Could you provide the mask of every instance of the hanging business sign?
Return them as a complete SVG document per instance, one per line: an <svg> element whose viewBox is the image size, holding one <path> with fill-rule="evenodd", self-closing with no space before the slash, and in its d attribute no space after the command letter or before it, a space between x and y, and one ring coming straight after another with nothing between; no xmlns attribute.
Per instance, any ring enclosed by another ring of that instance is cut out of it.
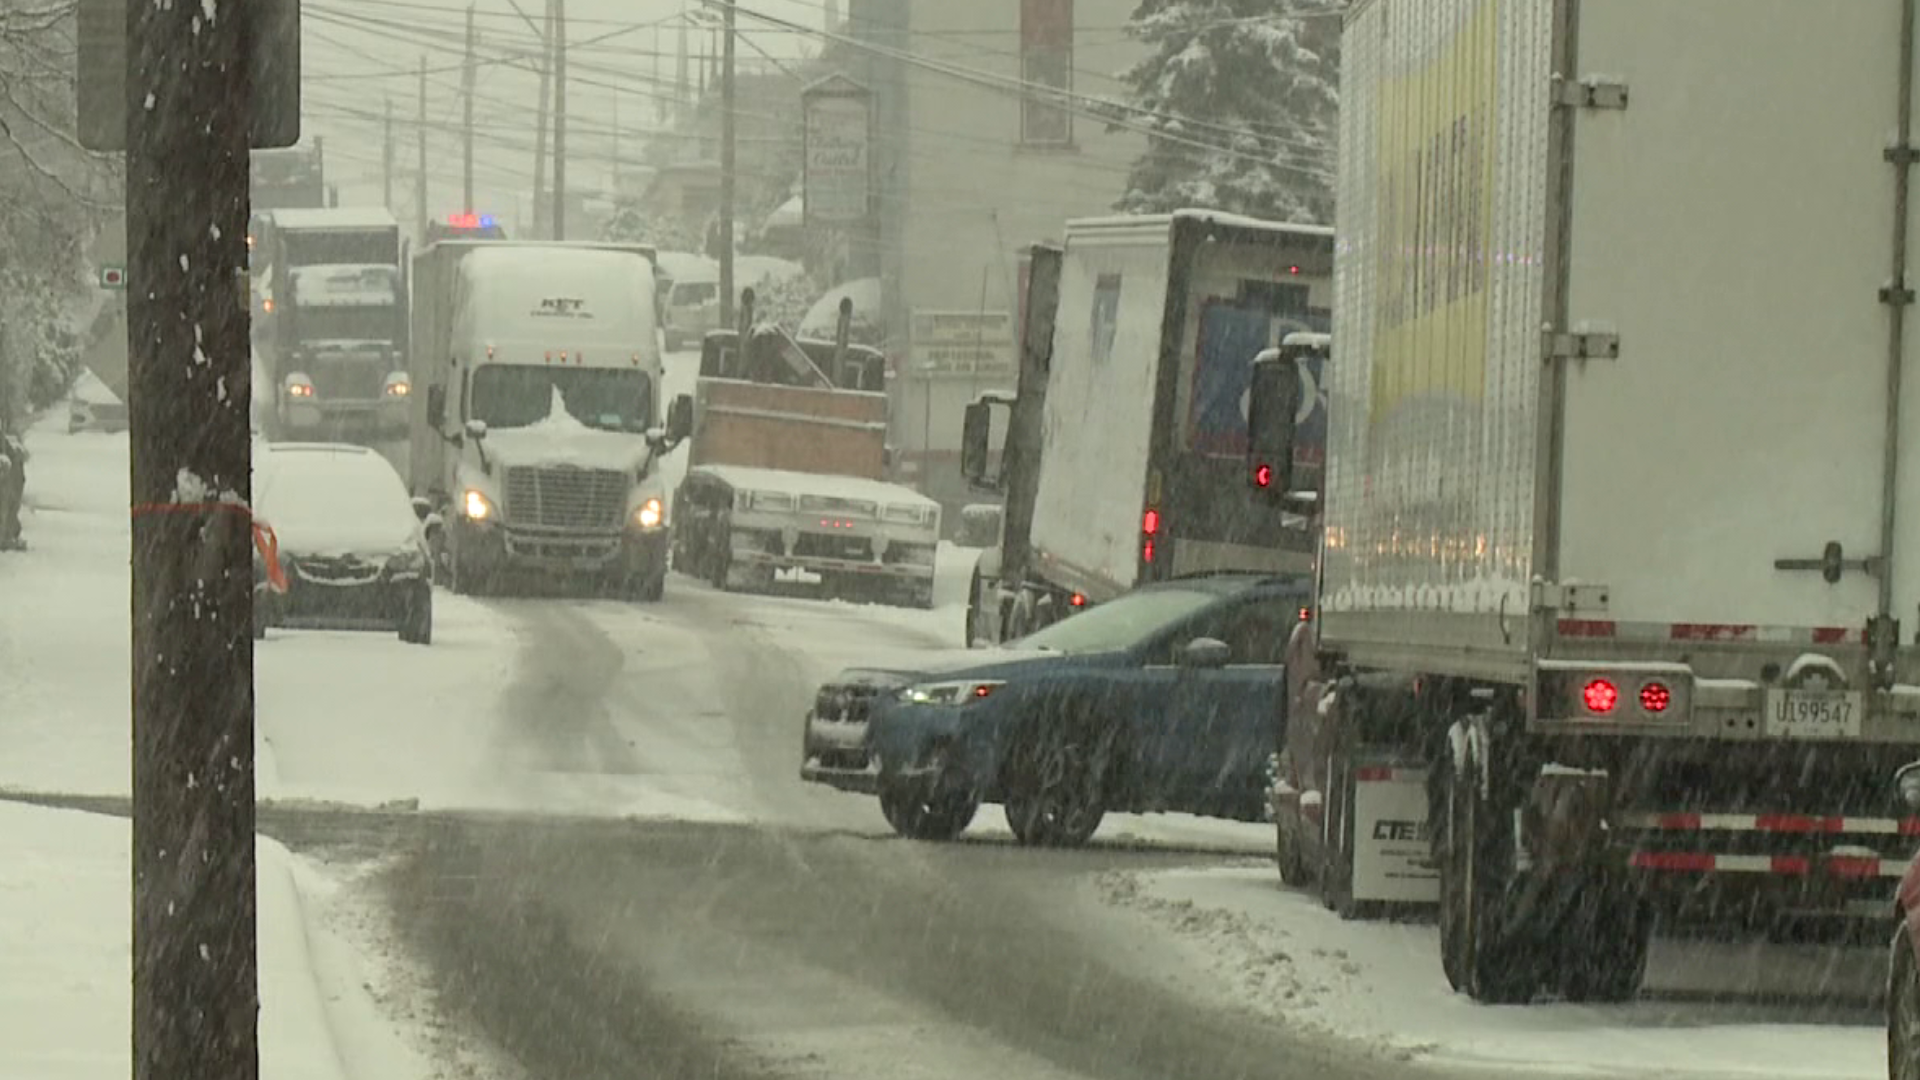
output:
<svg viewBox="0 0 1920 1080"><path fill-rule="evenodd" d="M873 178L872 142L873 112L871 93L843 75L833 75L802 90L803 134L803 214L805 224L840 226L866 221L871 211Z"/></svg>

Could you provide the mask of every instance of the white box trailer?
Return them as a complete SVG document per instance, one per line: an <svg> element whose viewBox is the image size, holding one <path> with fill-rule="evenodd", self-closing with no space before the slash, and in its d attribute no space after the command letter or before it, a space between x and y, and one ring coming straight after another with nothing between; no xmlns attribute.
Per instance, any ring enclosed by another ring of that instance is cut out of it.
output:
<svg viewBox="0 0 1920 1080"><path fill-rule="evenodd" d="M1310 534L1253 486L1247 477L1245 399L1254 357L1296 332L1328 329L1333 233L1324 227L1269 222L1204 210L1068 221L1043 411L1031 532L1030 574L1057 600L1100 603L1146 581L1210 571L1308 573L1313 563Z"/></svg>
<svg viewBox="0 0 1920 1080"><path fill-rule="evenodd" d="M1912 47L1901 3L1807 3L1783 0L1361 0L1349 10L1343 39L1334 341L1317 644L1338 671L1403 673L1425 716L1446 973L1482 999L1521 1000L1540 989L1615 998L1637 987L1651 913L1775 926L1810 914L1880 916L1915 827L1892 792L1892 769L1920 755L1920 394L1910 309Z"/></svg>

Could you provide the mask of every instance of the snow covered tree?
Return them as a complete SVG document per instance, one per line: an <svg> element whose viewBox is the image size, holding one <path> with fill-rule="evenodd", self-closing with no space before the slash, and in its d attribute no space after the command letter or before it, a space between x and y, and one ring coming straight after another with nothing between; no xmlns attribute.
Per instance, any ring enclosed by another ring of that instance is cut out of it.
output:
<svg viewBox="0 0 1920 1080"><path fill-rule="evenodd" d="M75 30L73 5L40 5L0 11L0 427L16 424L29 412L49 405L65 393L77 371L83 327L90 321L99 298L88 282L86 246L93 233L115 214L109 160L82 152L71 133L75 89L69 75Z"/></svg>
<svg viewBox="0 0 1920 1080"><path fill-rule="evenodd" d="M1321 0L1142 0L1130 19L1129 34L1147 46L1150 53L1120 76L1132 93L1103 110L1116 127L1146 131L1149 146L1131 170L1126 191L1115 207L1125 212L1152 213L1196 205L1282 221L1327 224L1333 220L1331 183L1336 135L1338 16Z"/></svg>
<svg viewBox="0 0 1920 1080"><path fill-rule="evenodd" d="M705 223L654 213L634 199L622 199L617 204L604 230L603 239L608 242L650 244L658 251L670 251L704 253L706 249Z"/></svg>

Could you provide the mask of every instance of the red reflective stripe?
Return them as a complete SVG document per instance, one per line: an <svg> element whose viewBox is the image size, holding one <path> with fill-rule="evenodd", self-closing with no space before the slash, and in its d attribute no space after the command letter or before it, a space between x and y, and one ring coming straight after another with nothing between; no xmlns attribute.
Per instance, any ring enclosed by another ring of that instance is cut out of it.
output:
<svg viewBox="0 0 1920 1080"><path fill-rule="evenodd" d="M1669 626L1669 638L1673 640L1704 641L1721 641L1740 640L1753 636L1757 628L1753 625L1727 624L1706 624L1674 623Z"/></svg>
<svg viewBox="0 0 1920 1080"><path fill-rule="evenodd" d="M1389 767L1363 767L1355 770L1355 777L1357 782L1369 782L1388 781L1393 779L1393 769Z"/></svg>
<svg viewBox="0 0 1920 1080"><path fill-rule="evenodd" d="M1838 817L1818 817L1799 815L1770 814L1756 816L1753 828L1758 831L1767 832L1805 833L1816 832L1836 833L1845 831L1845 819Z"/></svg>
<svg viewBox="0 0 1920 1080"><path fill-rule="evenodd" d="M1822 627L1812 630L1812 641L1817 644L1829 644L1845 642L1850 634L1846 628L1830 627Z"/></svg>
<svg viewBox="0 0 1920 1080"><path fill-rule="evenodd" d="M1714 856L1710 854L1675 852L1657 852L1639 851L1632 854L1629 864L1636 868L1666 871L1699 872L1711 871L1714 867Z"/></svg>
<svg viewBox="0 0 1920 1080"><path fill-rule="evenodd" d="M1831 857L1824 862L1828 872L1837 877L1878 877L1881 860L1876 857Z"/></svg>
<svg viewBox="0 0 1920 1080"><path fill-rule="evenodd" d="M1609 638L1615 636L1617 623L1607 620L1560 619L1557 624L1559 634L1568 637L1599 638Z"/></svg>
<svg viewBox="0 0 1920 1080"><path fill-rule="evenodd" d="M1920 836L1920 818L1906 818L1898 821L1898 834L1905 836Z"/></svg>
<svg viewBox="0 0 1920 1080"><path fill-rule="evenodd" d="M1810 872L1811 864L1808 858L1801 856L1774 856L1771 860L1773 873L1789 875L1805 875Z"/></svg>
<svg viewBox="0 0 1920 1080"><path fill-rule="evenodd" d="M1698 830L1701 826L1701 815L1697 813L1672 813L1660 815L1657 819L1656 827L1661 829L1682 830Z"/></svg>

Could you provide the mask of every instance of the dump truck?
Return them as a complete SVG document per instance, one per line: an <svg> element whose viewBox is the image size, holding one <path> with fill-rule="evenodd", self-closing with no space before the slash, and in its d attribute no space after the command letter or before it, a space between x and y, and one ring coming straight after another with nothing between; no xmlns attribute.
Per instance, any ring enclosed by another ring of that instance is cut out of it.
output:
<svg viewBox="0 0 1920 1080"><path fill-rule="evenodd" d="M848 344L850 305L843 305L837 340L795 339L773 324L753 324L751 289L743 291L741 329L712 331L703 338L687 472L673 499L674 567L726 590L767 590L790 585L827 596L931 608L940 522L940 504L914 491L885 481L888 396L884 356L874 349Z"/></svg>

